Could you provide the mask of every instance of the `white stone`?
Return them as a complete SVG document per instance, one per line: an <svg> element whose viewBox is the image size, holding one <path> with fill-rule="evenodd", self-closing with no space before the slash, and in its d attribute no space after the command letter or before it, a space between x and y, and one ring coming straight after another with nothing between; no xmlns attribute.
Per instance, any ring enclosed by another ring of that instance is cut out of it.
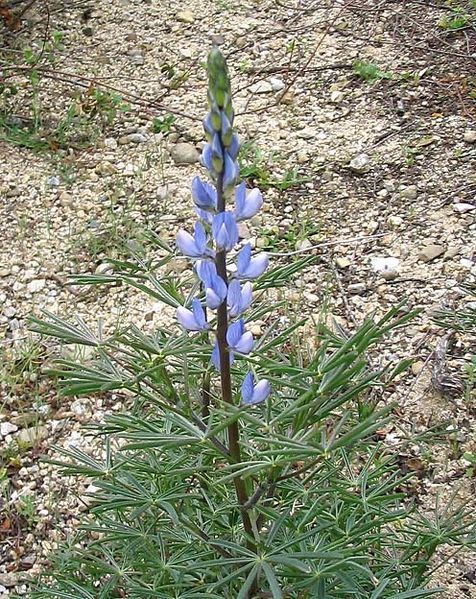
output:
<svg viewBox="0 0 476 599"><path fill-rule="evenodd" d="M364 153L361 153L356 156L350 161L349 165L350 169L356 173L361 174L367 173L370 169L370 159L368 155Z"/></svg>
<svg viewBox="0 0 476 599"><path fill-rule="evenodd" d="M35 293L40 291L44 288L46 284L46 280L44 279L34 279L28 283L27 286L27 291L30 293Z"/></svg>
<svg viewBox="0 0 476 599"><path fill-rule="evenodd" d="M0 436L4 437L17 431L19 429L16 425L9 422L2 422L0 425Z"/></svg>
<svg viewBox="0 0 476 599"><path fill-rule="evenodd" d="M463 202L457 202L453 204L453 209L457 212L461 214L464 214L471 211L475 209L476 207L475 205Z"/></svg>
<svg viewBox="0 0 476 599"><path fill-rule="evenodd" d="M476 130L473 130L469 129L464 132L464 141L467 143L476 143Z"/></svg>
<svg viewBox="0 0 476 599"><path fill-rule="evenodd" d="M269 82L274 92L278 92L284 89L285 88L285 84L281 79L272 77L270 79L269 77Z"/></svg>
<svg viewBox="0 0 476 599"><path fill-rule="evenodd" d="M398 275L398 270L400 265L400 261L396 258L392 257L386 257L374 256L370 258L371 262L372 270L387 280L395 279Z"/></svg>

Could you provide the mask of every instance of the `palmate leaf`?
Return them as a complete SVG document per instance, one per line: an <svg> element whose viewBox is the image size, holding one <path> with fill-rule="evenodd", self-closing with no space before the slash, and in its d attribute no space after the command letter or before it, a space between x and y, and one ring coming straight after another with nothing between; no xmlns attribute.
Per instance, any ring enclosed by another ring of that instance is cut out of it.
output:
<svg viewBox="0 0 476 599"><path fill-rule="evenodd" d="M87 346L98 347L104 344L107 340L102 339L102 335L94 333L78 315L76 318L77 325L75 325L57 316L46 310L41 311L46 316L46 320L40 319L32 316L30 319L30 330L46 336L54 337L63 341L69 344L77 344Z"/></svg>

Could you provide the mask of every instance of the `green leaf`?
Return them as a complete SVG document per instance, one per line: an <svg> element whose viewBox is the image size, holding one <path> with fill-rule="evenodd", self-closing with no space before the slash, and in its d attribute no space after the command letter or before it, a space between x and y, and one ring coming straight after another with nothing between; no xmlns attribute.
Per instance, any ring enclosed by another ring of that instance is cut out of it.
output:
<svg viewBox="0 0 476 599"><path fill-rule="evenodd" d="M264 573L268 581L272 595L273 595L273 599L283 599L284 596L277 579L273 569L267 562L263 561L261 565Z"/></svg>

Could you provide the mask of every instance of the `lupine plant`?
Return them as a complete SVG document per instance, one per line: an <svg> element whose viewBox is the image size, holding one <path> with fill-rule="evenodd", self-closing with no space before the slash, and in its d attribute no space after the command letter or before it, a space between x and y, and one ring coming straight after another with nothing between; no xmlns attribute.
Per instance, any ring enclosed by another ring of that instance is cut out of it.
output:
<svg viewBox="0 0 476 599"><path fill-rule="evenodd" d="M398 305L381 319L370 319L353 332L335 331L316 324L314 348L302 343L301 321L293 322L278 292L314 260L312 256L268 268L268 258L239 241L238 222L256 216L264 201L260 192L239 182L238 151L228 70L222 54L214 48L208 57L208 113L203 124L207 140L202 159L210 179L193 178L191 194L197 219L192 229L178 231L175 248L193 264L193 276L180 283L159 273L172 257L175 252L154 236L156 255L150 260L141 255L128 262L114 262L116 274L85 276L76 282L88 284L120 283L134 287L174 308L178 322L174 330L160 328L150 335L131 325L102 339L79 320L73 325L53 315L34 321L34 330L68 344L90 346L92 355L87 364L62 359L55 371L64 394L114 393L124 399L124 411L94 425L95 435L105 443L101 460L77 448L59 449L65 459L56 462L65 473L89 477L95 483L89 514L77 536L56 553L53 568L31 597L105 598L227 598L408 599L436 594L427 577L438 565L437 549L444 543L457 549L474 544L473 522L461 508L422 517L407 496L413 485L409 476L401 473L395 458L383 441L393 405L386 405L387 387L396 385L408 362L375 365L376 347L389 332L404 325L414 315ZM254 340L248 324L259 319L265 323L263 334ZM272 290L272 302L266 299L266 290Z"/></svg>

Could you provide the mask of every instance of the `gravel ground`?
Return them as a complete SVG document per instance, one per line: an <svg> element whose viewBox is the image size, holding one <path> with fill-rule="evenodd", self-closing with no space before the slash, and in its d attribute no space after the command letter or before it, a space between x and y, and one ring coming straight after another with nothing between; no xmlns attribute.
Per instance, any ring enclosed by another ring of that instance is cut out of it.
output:
<svg viewBox="0 0 476 599"><path fill-rule="evenodd" d="M55 129L72 105L82 117L66 127L66 138L46 137L47 152L0 140L0 327L4 364L0 368L0 440L5 471L0 521L0 597L15 589L27 594L28 580L44 567L49 551L76 527L87 486L60 476L38 458L54 454L53 445L79 445L84 451L97 451L80 427L124 406L121 396L60 400L44 372L52 351L27 333L26 317L43 309L65 316L77 314L93 327L107 330L129 321L145 329L173 321L169 310L121 288L97 291L68 284L69 274L107 272L109 257L121 257L143 244L146 227L171 242L180 223L191 217L189 185L198 170L207 82L202 65L211 42L220 44L229 59L235 93L238 132L247 143L243 160L249 183L264 186L266 202L263 217L241 233L255 245L269 249L277 261L312 252L321 258L305 271L297 287L285 292L298 313L317 314L324 298L330 301L332 316L350 330L370 314L381 313L402 300L423 311L416 321L389 340L384 358L414 357L416 362L394 394L400 403L401 419L386 437L398 450L402 431L422 432L443 422L452 439L423 457L417 450L401 456L406 468L419 470L419 501L430 509L437 494L474 505L474 481L467 477L463 452L476 452L474 410L469 391L456 397L449 385L437 392L431 384L431 371L446 334L429 319L436 309L466 307L472 299L461 285L476 280L476 144L474 64L476 46L474 25L456 33L441 27L450 12L446 3L409 1L297 2L220 0L180 2L98 0L94 3L74 2L67 9L59 2L33 3L23 17L20 31L0 30L0 42L6 59L21 62L14 50L26 46L39 53L40 79L35 97L21 72L13 78L19 90L13 122L27 128L33 115L23 108L33 100L40 106L44 131ZM435 583L448 585L448 598L476 597L474 556L457 556L435 576ZM445 357L455 388L474 349L475 339L459 335L452 338ZM60 31L53 62L40 47ZM122 104L96 90L118 90Z"/></svg>

